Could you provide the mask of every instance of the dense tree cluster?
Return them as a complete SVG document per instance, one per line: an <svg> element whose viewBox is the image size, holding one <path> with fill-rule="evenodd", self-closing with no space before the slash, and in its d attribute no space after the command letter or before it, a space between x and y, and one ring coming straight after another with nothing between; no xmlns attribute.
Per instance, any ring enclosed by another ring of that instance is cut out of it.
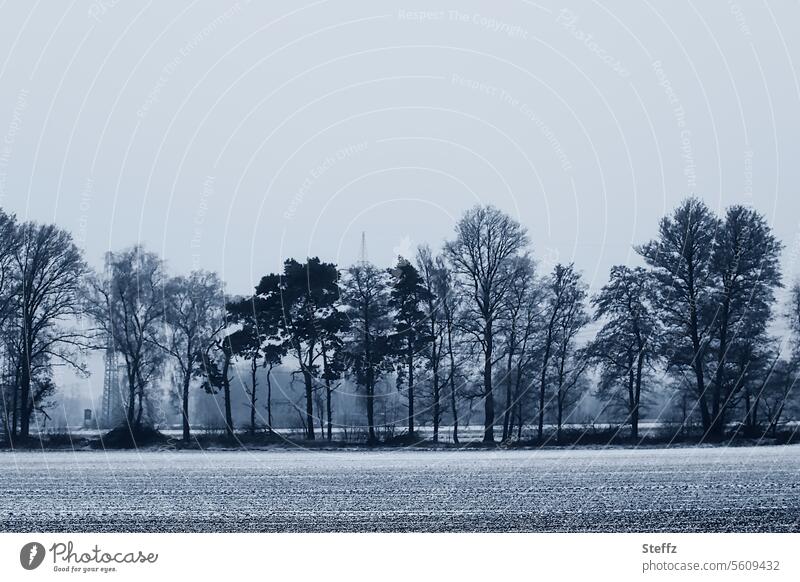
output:
<svg viewBox="0 0 800 582"><path fill-rule="evenodd" d="M134 430L154 421L166 398L154 388L162 377L170 378L169 402L179 413L184 441L201 422L191 418L190 400L201 390L222 397L225 433L235 435L232 388L235 373L249 409L248 433L286 428L274 422L274 370L283 370L302 387L300 399L291 402L306 439L339 439L334 396L345 386L359 397L364 440L375 444L387 436L378 418L378 406L392 392L405 439L441 439L444 431L457 444L465 427L480 416L483 441L563 441L565 432L579 424L629 425L632 438L639 438L642 417L694 431L708 441L739 433L754 437L770 434L798 416L796 383L800 367L800 282L789 289L787 309L777 307L776 291L781 287L780 245L763 217L751 208L733 205L718 217L699 199L689 198L661 220L656 238L636 248L644 266L613 266L607 283L593 296L573 264L557 264L540 273L524 226L492 206L477 206L465 212L439 254L426 245L386 270L363 260L343 269L315 258L286 260L280 272L264 274L251 296L229 297L218 275L203 270L171 277L159 257L140 246L107 254L104 272L91 273L68 233L54 226L24 223L0 212L0 321L3 337L2 425L7 439L28 437L45 420L56 397L52 366L63 364L84 371L81 356L93 349L115 352L124 371L124 425ZM279 405L291 397L281 390Z"/></svg>

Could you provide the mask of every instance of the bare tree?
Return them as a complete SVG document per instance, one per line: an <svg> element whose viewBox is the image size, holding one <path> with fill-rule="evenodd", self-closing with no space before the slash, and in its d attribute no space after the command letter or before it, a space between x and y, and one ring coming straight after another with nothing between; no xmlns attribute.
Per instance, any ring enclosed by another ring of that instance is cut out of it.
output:
<svg viewBox="0 0 800 582"><path fill-rule="evenodd" d="M713 417L709 406L707 390L707 367L709 362L715 298L712 262L715 238L720 225L719 221L700 199L689 198L676 208L672 215L663 218L659 224L659 237L637 249L651 268L655 282L656 302L664 328L665 344L668 348L667 368L680 373L687 370L694 376L693 392L699 407L705 431L711 427Z"/></svg>
<svg viewBox="0 0 800 582"><path fill-rule="evenodd" d="M611 268L610 280L593 300L595 308L595 319L605 323L587 349L593 362L599 365L601 372L598 392L614 401L621 401L624 405L626 422L631 423L631 437L637 438L639 420L641 412L643 379L646 368L657 359L659 350L659 322L655 316L652 301L652 280L644 269L615 266Z"/></svg>
<svg viewBox="0 0 800 582"><path fill-rule="evenodd" d="M431 372L431 378L433 405L433 442L439 442L439 430L442 417L442 393L441 370L444 353L443 343L444 339L444 326L442 322L442 310L439 305L436 293L438 280L442 275L438 273L437 261L428 245L418 247L417 258L417 267L420 274L425 291L425 298L422 304L422 308L427 329L427 334L430 340L426 346L425 353L427 365Z"/></svg>
<svg viewBox="0 0 800 582"><path fill-rule="evenodd" d="M538 427L537 436L540 443L543 437L547 387L551 361L559 346L559 333L564 321L569 317L570 309L574 307L574 299L580 284L580 275L576 272L573 264L565 265L557 264L545 283L545 324L541 330L541 360L538 411Z"/></svg>
<svg viewBox="0 0 800 582"><path fill-rule="evenodd" d="M772 367L764 378L764 384L759 393L759 400L763 405L766 429L775 438L780 423L791 418L796 418L800 405L800 398L798 398L800 375L800 362L796 356L786 359L775 359ZM755 405L752 411L754 424L758 424L756 420L756 410Z"/></svg>
<svg viewBox="0 0 800 582"><path fill-rule="evenodd" d="M18 410L18 394L16 378L12 378L8 372L12 370L18 370L19 359L12 347L15 342L15 336L13 332L9 333L8 325L15 314L15 310L19 279L17 275L15 259L19 242L18 231L15 217L0 210L0 336L2 360L0 364L6 372L0 387L3 407L3 424L4 432L9 440L16 434Z"/></svg>
<svg viewBox="0 0 800 582"><path fill-rule="evenodd" d="M106 338L110 338L114 349L123 358L127 384L126 420L128 429L132 432L140 428L143 416L143 404L146 389L161 372L164 360L164 354L160 346L164 343L163 334L164 297L163 292L165 277L162 260L155 254L147 251L141 246L137 245L119 252L108 252L106 258L107 269L103 276L93 278L87 309L97 323L102 347Z"/></svg>
<svg viewBox="0 0 800 582"><path fill-rule="evenodd" d="M480 347L483 357L484 441L493 443L495 416L492 380L493 366L499 359L495 353L495 325L502 309L502 303L513 281L512 259L523 252L528 242L526 231L519 223L492 206L476 206L466 212L456 226L456 239L445 244L445 252L454 272L464 283L463 288L469 300L464 306L472 315L466 318L465 332L471 335Z"/></svg>
<svg viewBox="0 0 800 582"><path fill-rule="evenodd" d="M217 335L226 325L224 289L223 283L215 273L198 270L192 272L187 276L177 276L168 280L164 286L163 332L156 342L171 358L178 370L181 390L180 399L182 422L182 438L187 443L190 438L189 398L192 379L198 374L201 360L211 347Z"/></svg>
<svg viewBox="0 0 800 582"><path fill-rule="evenodd" d="M504 377L505 383L505 399L502 440L505 441L510 438L513 431L513 414L518 402L523 370L532 352L529 345L535 328L535 320L539 310L538 301L539 297L534 264L528 255L517 257L512 268L513 282L502 304L500 327L503 336L506 365Z"/></svg>
<svg viewBox="0 0 800 582"><path fill-rule="evenodd" d="M217 332L203 350L199 365L198 373L202 378L202 388L209 394L223 393L225 432L228 439L234 439L234 425L232 415L232 405L230 379L230 372L233 359L236 351L237 333L231 326L226 325Z"/></svg>
<svg viewBox="0 0 800 582"><path fill-rule="evenodd" d="M5 328L6 324L15 313L14 304L18 289L19 279L17 275L16 260L20 239L18 228L15 217L7 214L0 209L0 328Z"/></svg>
<svg viewBox="0 0 800 582"><path fill-rule="evenodd" d="M18 279L18 289L15 295L15 316L12 324L20 357L19 397L20 415L19 436L29 437L31 417L45 393L53 390L31 390L35 382L41 387L52 386L47 371L53 360L82 371L84 367L76 358L78 352L90 346L85 334L73 328L76 319L82 315L83 280L88 271L81 252L74 243L69 233L53 225L42 225L28 221L19 227L18 242L15 246L14 265Z"/></svg>
<svg viewBox="0 0 800 582"><path fill-rule="evenodd" d="M587 293L586 286L576 272L574 277L570 278L562 293L562 309L556 328L553 358L553 375L555 383L557 442L561 442L562 430L565 414L576 398L574 389L581 384L589 361L583 352L576 353L576 338L589 321L585 306Z"/></svg>
<svg viewBox="0 0 800 582"><path fill-rule="evenodd" d="M735 354L743 352L749 355L767 331L775 289L781 285L779 258L782 246L773 235L765 219L758 212L743 206L733 206L728 209L715 238L712 259L712 271L715 280L714 297L717 308L713 322L715 366L711 389L711 421L705 432L719 439L724 433L726 410L734 406L741 383L727 377L726 371L732 366Z"/></svg>
<svg viewBox="0 0 800 582"><path fill-rule="evenodd" d="M434 258L435 267L433 271L433 291L436 297L436 311L439 317L442 337L440 350L442 359L447 365L447 374L442 381L442 386L446 388L449 394L453 431L453 440L454 444L459 444L459 396L457 386L457 379L459 367L456 358L458 339L458 323L460 308L460 299L462 295L457 291L455 282L444 257L440 255Z"/></svg>

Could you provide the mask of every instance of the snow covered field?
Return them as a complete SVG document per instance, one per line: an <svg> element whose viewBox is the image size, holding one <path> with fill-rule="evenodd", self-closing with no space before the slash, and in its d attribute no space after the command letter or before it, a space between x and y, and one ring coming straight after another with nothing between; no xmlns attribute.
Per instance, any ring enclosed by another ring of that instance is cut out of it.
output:
<svg viewBox="0 0 800 582"><path fill-rule="evenodd" d="M452 531L800 531L800 445L771 447L520 451L381 451L313 452L285 450L244 452L0 452L0 531L418 531L429 532Z"/></svg>

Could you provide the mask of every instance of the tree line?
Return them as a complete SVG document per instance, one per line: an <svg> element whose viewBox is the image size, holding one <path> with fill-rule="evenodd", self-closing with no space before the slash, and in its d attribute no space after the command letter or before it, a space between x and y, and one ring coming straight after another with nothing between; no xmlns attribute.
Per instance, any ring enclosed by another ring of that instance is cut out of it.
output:
<svg viewBox="0 0 800 582"><path fill-rule="evenodd" d="M680 410L682 426L697 425L702 438L715 441L733 433L762 436L797 418L798 402L795 386L800 360L800 284L791 287L789 306L778 306L776 291L781 287L780 244L762 215L747 206L732 205L719 217L698 198L688 198L660 221L655 239L636 247L644 267L613 266L606 284L593 296L575 265L558 263L540 273L525 227L493 206L477 206L464 212L451 237L437 252L425 244L387 270L363 259L344 269L316 258L286 260L279 272L265 274L249 296L229 296L217 274L199 269L186 275L169 276L163 260L140 245L107 254L102 272L90 270L69 233L53 225L23 222L0 211L0 327L2 331L2 423L7 440L26 439L45 421L57 397L53 368L63 365L86 374L85 355L93 349L114 352L124 373L123 425L133 432L153 423L160 396L153 388L167 375L185 442L192 438L191 398L197 390L222 396L225 433L234 438L232 375L238 375L249 404L248 433L282 428L274 425L273 370L288 370L303 388L299 410L305 439L336 439L334 394L344 385L355 386L363 404L365 439L372 445L380 440L375 413L380 386L391 385L403 399L405 439L418 439L421 425L431 426L430 438L437 443L445 425L455 444L473 407L482 412L483 441L561 441L581 402L590 395L602 403L600 413L639 438L642 415L664 418L667 402ZM783 324L790 332L774 334Z"/></svg>

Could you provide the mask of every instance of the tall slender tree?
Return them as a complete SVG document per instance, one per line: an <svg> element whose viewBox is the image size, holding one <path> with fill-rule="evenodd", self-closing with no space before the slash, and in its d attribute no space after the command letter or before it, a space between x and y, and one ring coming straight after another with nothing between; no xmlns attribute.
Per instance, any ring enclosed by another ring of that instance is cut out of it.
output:
<svg viewBox="0 0 800 582"><path fill-rule="evenodd" d="M215 273L197 270L186 276L177 276L170 279L164 284L163 309L163 320L164 330L154 341L171 358L177 369L180 381L180 404L182 423L182 437L185 443L190 440L190 412L189 407L191 382L200 372L200 367L204 356L212 346L217 335L226 325L223 283Z"/></svg>
<svg viewBox="0 0 800 582"><path fill-rule="evenodd" d="M20 420L19 437L29 437L31 417L38 405L37 396L45 393L31 389L38 379L39 386L52 386L52 382L42 381L42 373L47 379L50 364L54 360L78 370L85 368L78 358L78 352L90 346L86 334L69 325L83 315L83 283L88 271L81 252L68 232L53 225L42 225L32 222L27 222L19 226L18 237L14 247L14 266L19 281L15 299L13 325L20 359L20 389L19 394Z"/></svg>
<svg viewBox="0 0 800 582"><path fill-rule="evenodd" d="M563 299L563 306L556 330L553 363L553 377L555 382L556 422L556 442L562 442L562 429L567 408L572 405L575 399L575 388L581 384L589 361L584 352L576 352L576 338L589 321L585 306L585 302L587 294L586 287L578 274L564 290Z"/></svg>
<svg viewBox="0 0 800 582"><path fill-rule="evenodd" d="M514 274L512 284L502 304L500 327L504 340L506 367L504 377L505 389L505 399L502 440L505 441L510 438L513 427L513 413L516 406L524 363L530 352L528 346L533 330L533 316L536 310L536 284L534 263L526 254L517 258L512 268Z"/></svg>
<svg viewBox="0 0 800 582"><path fill-rule="evenodd" d="M163 263L158 256L138 245L119 252L109 252L106 257L107 269L102 276L93 278L87 308L98 325L98 346L105 349L109 338L113 348L123 359L127 387L126 422L128 429L132 432L139 428L142 422L145 392L150 384L161 372L165 354L159 345L163 342L163 326L164 304L163 287L166 279ZM136 405L138 397L138 412Z"/></svg>
<svg viewBox="0 0 800 582"><path fill-rule="evenodd" d="M328 441L332 441L333 435L333 394L341 384L341 380L346 371L347 365L346 349L344 339L350 325L347 315L337 305L330 315L324 319L320 329L320 348L322 360L322 377L324 384L326 420L326 436Z"/></svg>
<svg viewBox="0 0 800 582"><path fill-rule="evenodd" d="M708 396L708 369L716 300L714 275L712 264L716 236L721 223L699 198L689 198L680 204L671 215L663 218L660 223L658 237L637 249L651 269L654 279L655 300L664 329L665 345L670 347L667 356L667 368L679 374L689 371L694 377L693 392L699 408L704 429L711 429L713 417Z"/></svg>
<svg viewBox="0 0 800 582"><path fill-rule="evenodd" d="M250 297L232 300L226 305L229 321L239 327L231 341L235 356L248 362L249 386L245 388L249 398L250 410L250 422L249 431L251 435L255 434L258 396L258 367L267 367L267 386L266 393L267 423L270 430L272 429L272 412L271 373L273 368L280 363L286 352L286 343L281 340L280 333L281 307L277 297L267 300L256 295Z"/></svg>
<svg viewBox="0 0 800 582"><path fill-rule="evenodd" d="M429 299L429 293L419 272L406 258L399 257L396 267L390 270L391 281L388 306L394 313L394 329L389 342L398 362L398 386L404 378L406 385L408 408L408 419L407 423L409 437L413 437L415 432L415 369L417 365L417 354L425 350L432 339L427 330L428 325L422 307Z"/></svg>
<svg viewBox="0 0 800 582"><path fill-rule="evenodd" d="M229 440L234 438L235 430L232 412L232 401L230 375L233 359L236 351L242 349L239 343L245 341L243 334L227 325L222 329L218 331L202 353L197 373L202 379L202 387L209 394L223 393L223 410L225 426L225 435Z"/></svg>
<svg viewBox="0 0 800 582"><path fill-rule="evenodd" d="M368 444L374 444L378 441L375 429L375 407L376 383L385 370L389 353L389 342L388 338L391 328L391 322L388 315L389 285L387 273L368 262L363 261L350 267L342 281L342 297L350 323L350 332L347 347L349 367L357 383L364 388L368 429Z"/></svg>
<svg viewBox="0 0 800 582"><path fill-rule="evenodd" d="M456 288L457 283L454 278L445 259L442 255L437 255L434 260L435 266L432 272L433 278L433 292L436 297L436 306L435 310L439 317L442 338L441 343L441 357L447 367L447 373L442 380L442 386L447 390L449 397L450 410L452 418L452 436L454 444L459 444L459 405L458 382L457 378L459 367L456 359L458 344L458 323L461 311L460 301L464 294L458 292Z"/></svg>
<svg viewBox="0 0 800 582"><path fill-rule="evenodd" d="M502 310L502 303L513 282L512 260L523 252L528 243L527 233L520 224L493 206L476 206L466 212L456 226L456 239L446 243L445 252L454 272L464 283L463 288L468 298L464 308L471 313L465 320L465 332L471 335L482 351L483 361L484 442L494 442L495 407L493 388L493 366L502 356L498 357L495 352L496 324Z"/></svg>
<svg viewBox="0 0 800 582"><path fill-rule="evenodd" d="M11 321L14 317L19 280L15 266L15 259L19 242L17 223L15 217L0 210L0 359L0 365L6 374L0 386L3 410L2 419L5 438L10 441L16 434L18 424L18 394L16 378L20 360L13 346L17 337L13 330L9 329Z"/></svg>
<svg viewBox="0 0 800 582"><path fill-rule="evenodd" d="M539 386L537 438L541 442L543 438L547 391L549 375L551 371L552 359L558 351L560 338L559 333L565 322L569 320L571 311L575 306L575 299L581 284L579 274L575 269L573 264L566 265L556 264L544 284L545 299L544 318L544 324L541 330L541 354Z"/></svg>
<svg viewBox="0 0 800 582"><path fill-rule="evenodd" d="M444 344L445 340L442 309L437 294L438 281L443 275L437 271L445 266L437 266L437 260L429 246L423 245L418 248L417 255L417 266L425 291L425 297L422 303L422 309L426 327L426 333L430 340L425 347L424 353L427 363L427 367L431 373L431 384L433 420L433 432L432 439L434 443L439 442L439 433L443 410L442 393L442 380L441 373L445 351Z"/></svg>
<svg viewBox="0 0 800 582"><path fill-rule="evenodd" d="M334 333L335 322L342 321L337 312L339 293L338 281L339 277L336 265L322 262L317 258L310 258L304 264L291 259L285 261L283 272L280 276L271 275L263 278L256 289L256 295L268 300L279 299L281 307L280 334L290 347L290 351L297 361L298 369L303 378L305 390L305 426L307 439L314 440L315 436L313 407L315 386L319 373L319 363L322 358L322 335Z"/></svg>
<svg viewBox="0 0 800 582"><path fill-rule="evenodd" d="M711 260L711 269L715 282L713 295L716 308L712 325L714 337L714 371L711 389L711 420L705 431L711 436L719 438L724 434L726 410L734 405L741 383L728 377L728 369L733 365L732 356L737 351L752 352L747 346L754 346L766 333L770 319L775 289L781 285L779 258L782 246L777 240L763 217L754 210L743 206L733 206L728 209L715 238Z"/></svg>
<svg viewBox="0 0 800 582"><path fill-rule="evenodd" d="M655 315L652 300L652 281L645 269L614 265L611 269L609 281L592 301L595 307L595 320L605 322L587 349L593 362L599 365L601 372L598 389L601 395L610 397L614 401L620 400L624 405L626 422L630 422L632 438L637 438L641 413L643 380L647 367L654 363L659 354L659 323Z"/></svg>

